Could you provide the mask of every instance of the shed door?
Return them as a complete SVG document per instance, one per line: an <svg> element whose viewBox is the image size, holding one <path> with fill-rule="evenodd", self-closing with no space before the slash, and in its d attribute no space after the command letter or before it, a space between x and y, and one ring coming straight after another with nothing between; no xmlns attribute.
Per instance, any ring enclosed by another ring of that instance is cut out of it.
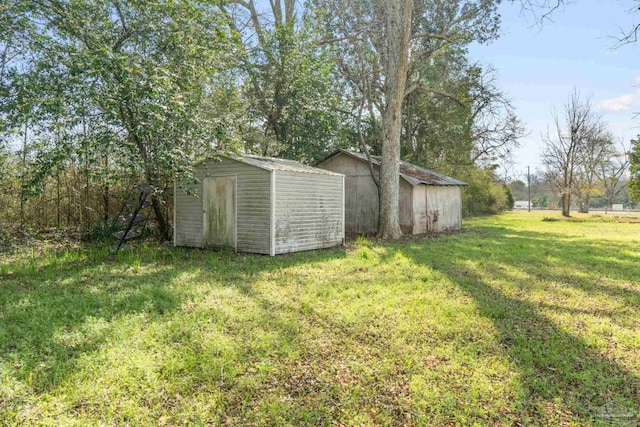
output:
<svg viewBox="0 0 640 427"><path fill-rule="evenodd" d="M204 177L203 188L203 246L208 247L231 247L236 248L236 176L220 176L216 177Z"/></svg>

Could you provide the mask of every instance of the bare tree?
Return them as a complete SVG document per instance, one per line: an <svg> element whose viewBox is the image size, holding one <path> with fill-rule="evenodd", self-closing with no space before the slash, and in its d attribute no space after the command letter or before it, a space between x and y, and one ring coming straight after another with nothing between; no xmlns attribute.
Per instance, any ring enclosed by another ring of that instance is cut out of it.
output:
<svg viewBox="0 0 640 427"><path fill-rule="evenodd" d="M577 168L575 184L573 189L578 201L578 208L580 213L588 213L591 197L593 195L599 194L601 189L598 185L598 179L597 172L608 160L613 153L613 136L603 129L602 134L586 139L581 150L580 157Z"/></svg>
<svg viewBox="0 0 640 427"><path fill-rule="evenodd" d="M624 184L623 179L630 165L629 152L628 148L622 145L620 150L610 150L606 159L599 164L595 172L600 185L602 186L602 196L606 202L605 213L611 208L614 200L621 192L624 188Z"/></svg>
<svg viewBox="0 0 640 427"><path fill-rule="evenodd" d="M552 15L566 6L575 3L580 4L580 1L568 0L511 0L512 3L519 3L523 12L532 16L540 25L546 21L551 19ZM618 42L618 46L637 42L640 29L640 24L634 23L627 28L617 27L617 34L612 37ZM640 14L640 0L634 0L635 5L628 8L629 15L636 15Z"/></svg>
<svg viewBox="0 0 640 427"><path fill-rule="evenodd" d="M574 90L564 107L564 116L562 120L555 112L553 116L554 126L554 134L548 131L544 139L545 146L543 150L542 159L546 169L546 178L560 191L562 202L562 216L570 216L571 193L576 182L576 177L587 146L591 140L601 138L603 133L603 125L600 116L593 111L591 99L582 100L578 91Z"/></svg>
<svg viewBox="0 0 640 427"><path fill-rule="evenodd" d="M474 142L474 149L471 157L472 162L484 159L493 160L502 159L508 162L512 149L519 147L519 139L526 135L525 126L517 116L511 100L497 86L495 73L494 69L490 68L483 72L470 95L473 100L470 117L472 121L471 138Z"/></svg>

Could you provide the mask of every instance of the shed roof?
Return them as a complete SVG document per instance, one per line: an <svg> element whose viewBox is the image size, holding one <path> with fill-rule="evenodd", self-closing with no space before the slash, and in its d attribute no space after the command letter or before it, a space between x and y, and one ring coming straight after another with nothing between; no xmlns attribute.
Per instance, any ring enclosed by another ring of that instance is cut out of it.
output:
<svg viewBox="0 0 640 427"><path fill-rule="evenodd" d="M400 163L400 176L413 185L423 184L427 185L450 186L465 186L469 185L465 182L452 178L401 160ZM365 154L359 152L348 150L340 150L329 157L332 157L341 152L357 158L363 161L367 162L368 160ZM371 156L372 161L375 165L380 166L380 156Z"/></svg>
<svg viewBox="0 0 640 427"><path fill-rule="evenodd" d="M310 166L293 160L259 156L244 154L232 154L225 156L221 156L260 168L266 170L273 171L273 170L326 175L343 176L343 175L335 172Z"/></svg>

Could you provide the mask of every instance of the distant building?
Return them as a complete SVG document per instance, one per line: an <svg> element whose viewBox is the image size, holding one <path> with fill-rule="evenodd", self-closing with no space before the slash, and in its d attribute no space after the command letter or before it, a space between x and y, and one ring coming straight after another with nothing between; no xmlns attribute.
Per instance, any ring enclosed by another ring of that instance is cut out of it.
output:
<svg viewBox="0 0 640 427"><path fill-rule="evenodd" d="M528 209L529 207L529 201L525 200L514 201L514 209Z"/></svg>

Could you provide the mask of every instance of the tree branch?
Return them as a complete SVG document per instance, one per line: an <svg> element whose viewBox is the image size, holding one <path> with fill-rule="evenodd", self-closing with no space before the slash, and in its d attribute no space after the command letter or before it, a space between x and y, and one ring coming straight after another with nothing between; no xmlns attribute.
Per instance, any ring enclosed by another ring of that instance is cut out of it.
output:
<svg viewBox="0 0 640 427"><path fill-rule="evenodd" d="M444 91L434 88L426 86L420 83L415 83L410 86L405 90L404 95L404 99L413 92L417 90L420 90L428 93L432 93L449 99L455 102L460 106L465 107L465 104L461 101L455 96Z"/></svg>
<svg viewBox="0 0 640 427"><path fill-rule="evenodd" d="M419 33L413 34L409 39L413 40L421 38L431 38L446 41L450 43L454 43L454 40L448 36L449 35L443 33L439 33L423 32L424 33Z"/></svg>

